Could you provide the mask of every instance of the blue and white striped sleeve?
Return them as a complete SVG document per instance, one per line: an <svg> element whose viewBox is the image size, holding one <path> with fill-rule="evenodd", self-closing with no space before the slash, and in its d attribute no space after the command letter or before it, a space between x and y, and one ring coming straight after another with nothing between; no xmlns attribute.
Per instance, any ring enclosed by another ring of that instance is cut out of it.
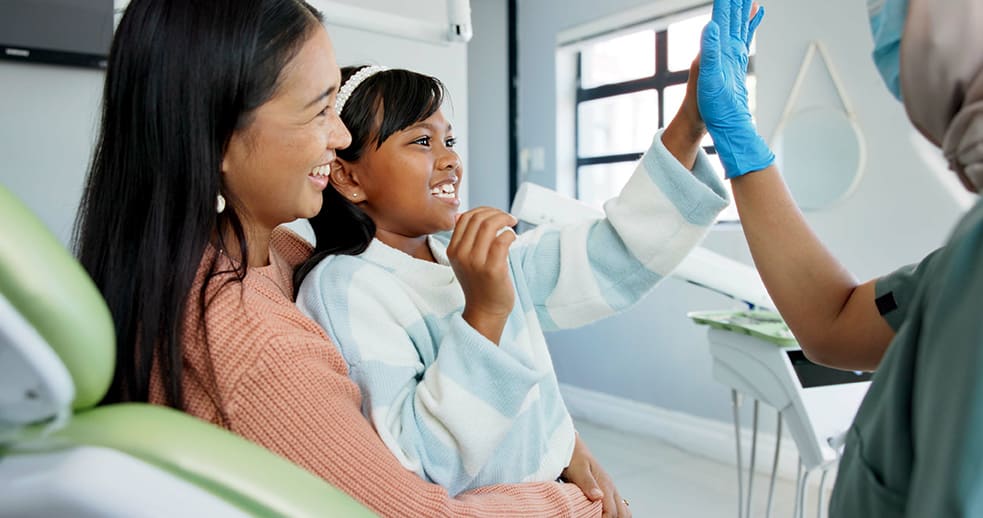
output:
<svg viewBox="0 0 983 518"><path fill-rule="evenodd" d="M527 399L534 397L536 386L547 374L507 354L476 331L458 314L441 317L423 314L389 272L362 264L355 257L328 258L334 264L318 266L304 283L297 298L301 309L324 327L349 363L351 376L363 392L363 411L388 447L406 468L448 489L452 495L466 489L507 434Z"/></svg>
<svg viewBox="0 0 983 518"><path fill-rule="evenodd" d="M551 330L577 327L610 315L635 303L664 277L668 275L704 236L718 214L730 202L727 192L704 153L700 151L693 171L686 170L665 148L659 132L619 196L605 203L605 218L561 227L541 227L524 234L513 247L513 259L521 262L524 279L544 330Z"/></svg>

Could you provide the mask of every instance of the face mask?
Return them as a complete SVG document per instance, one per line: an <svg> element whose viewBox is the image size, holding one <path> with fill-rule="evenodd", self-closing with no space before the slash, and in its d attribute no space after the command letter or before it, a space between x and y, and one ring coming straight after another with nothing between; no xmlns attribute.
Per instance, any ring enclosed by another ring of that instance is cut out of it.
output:
<svg viewBox="0 0 983 518"><path fill-rule="evenodd" d="M909 0L867 0L869 17L874 43L873 58L879 72L888 88L897 99L902 100L900 88L900 45L907 14Z"/></svg>

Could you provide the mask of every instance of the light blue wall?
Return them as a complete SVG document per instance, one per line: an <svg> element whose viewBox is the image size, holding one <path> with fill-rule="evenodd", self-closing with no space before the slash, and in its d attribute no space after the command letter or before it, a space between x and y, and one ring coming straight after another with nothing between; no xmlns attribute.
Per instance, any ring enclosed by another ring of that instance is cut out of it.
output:
<svg viewBox="0 0 983 518"><path fill-rule="evenodd" d="M953 199L914 152L908 124L901 107L884 89L869 58L870 43L863 0L783 0L767 4L767 16L758 33L758 119L762 133L769 136L777 122L809 40L821 37L840 73L866 139L870 158L864 176L852 197L832 207L806 215L820 237L853 273L863 280L916 260L941 243L961 211ZM554 333L548 336L558 376L562 382L704 417L725 421L730 419L728 391L713 380L704 329L691 324L685 316L686 311L734 307L730 300L670 278L642 303L626 313L579 330ZM518 0L519 61L519 147L545 147L545 172L530 172L528 179L547 186L555 186L556 140L555 52L558 32L647 3L639 0ZM740 229L714 229L703 246L750 264L750 258ZM472 120L476 122L507 108L472 100ZM479 60L471 59L470 81L500 81L496 71L482 71ZM483 18L475 17L476 34L483 30ZM473 4L498 3L504 0L476 0ZM809 102L810 91L803 90L804 101Z"/></svg>
<svg viewBox="0 0 983 518"><path fill-rule="evenodd" d="M471 157L468 164L467 176L470 207L489 206L507 209L510 204L508 188L509 160L508 60L507 47L507 2L503 0L475 0L471 2L473 22L477 29L468 47L468 101L469 113L476 114L471 117L469 128Z"/></svg>

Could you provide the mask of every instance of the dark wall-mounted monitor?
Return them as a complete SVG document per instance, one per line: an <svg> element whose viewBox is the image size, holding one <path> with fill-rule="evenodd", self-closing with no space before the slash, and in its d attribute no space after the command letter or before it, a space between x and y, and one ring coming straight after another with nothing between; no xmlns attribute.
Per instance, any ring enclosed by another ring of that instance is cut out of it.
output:
<svg viewBox="0 0 983 518"><path fill-rule="evenodd" d="M19 61L29 61L65 65L98 68L105 68L114 29L114 0L0 0L0 58Z"/></svg>
<svg viewBox="0 0 983 518"><path fill-rule="evenodd" d="M816 364L810 361L801 350L788 350L787 354L794 370L803 388L810 388L814 387L870 381L874 375L870 372L848 371L831 368Z"/></svg>

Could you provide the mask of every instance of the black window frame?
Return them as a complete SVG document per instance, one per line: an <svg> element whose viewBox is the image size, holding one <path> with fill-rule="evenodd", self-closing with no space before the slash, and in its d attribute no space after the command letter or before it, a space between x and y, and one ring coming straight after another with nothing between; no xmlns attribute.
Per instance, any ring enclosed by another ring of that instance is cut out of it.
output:
<svg viewBox="0 0 983 518"><path fill-rule="evenodd" d="M674 114L665 114L664 91L667 87L688 83L689 69L674 71L668 69L669 46L668 27L664 29L654 32L655 55L654 73L648 76L615 83L604 84L588 88L583 88L583 50L578 50L576 54L576 86L574 112L574 152L575 156L574 185L574 193L576 198L580 199L580 167L595 165L634 162L642 157L644 150L628 153L582 157L580 151L580 105L585 102L649 90L656 90L658 94L658 129L664 128ZM708 155L715 155L716 151L714 145L702 147ZM753 56L748 62L748 75L753 75ZM694 17L701 11L693 10Z"/></svg>

